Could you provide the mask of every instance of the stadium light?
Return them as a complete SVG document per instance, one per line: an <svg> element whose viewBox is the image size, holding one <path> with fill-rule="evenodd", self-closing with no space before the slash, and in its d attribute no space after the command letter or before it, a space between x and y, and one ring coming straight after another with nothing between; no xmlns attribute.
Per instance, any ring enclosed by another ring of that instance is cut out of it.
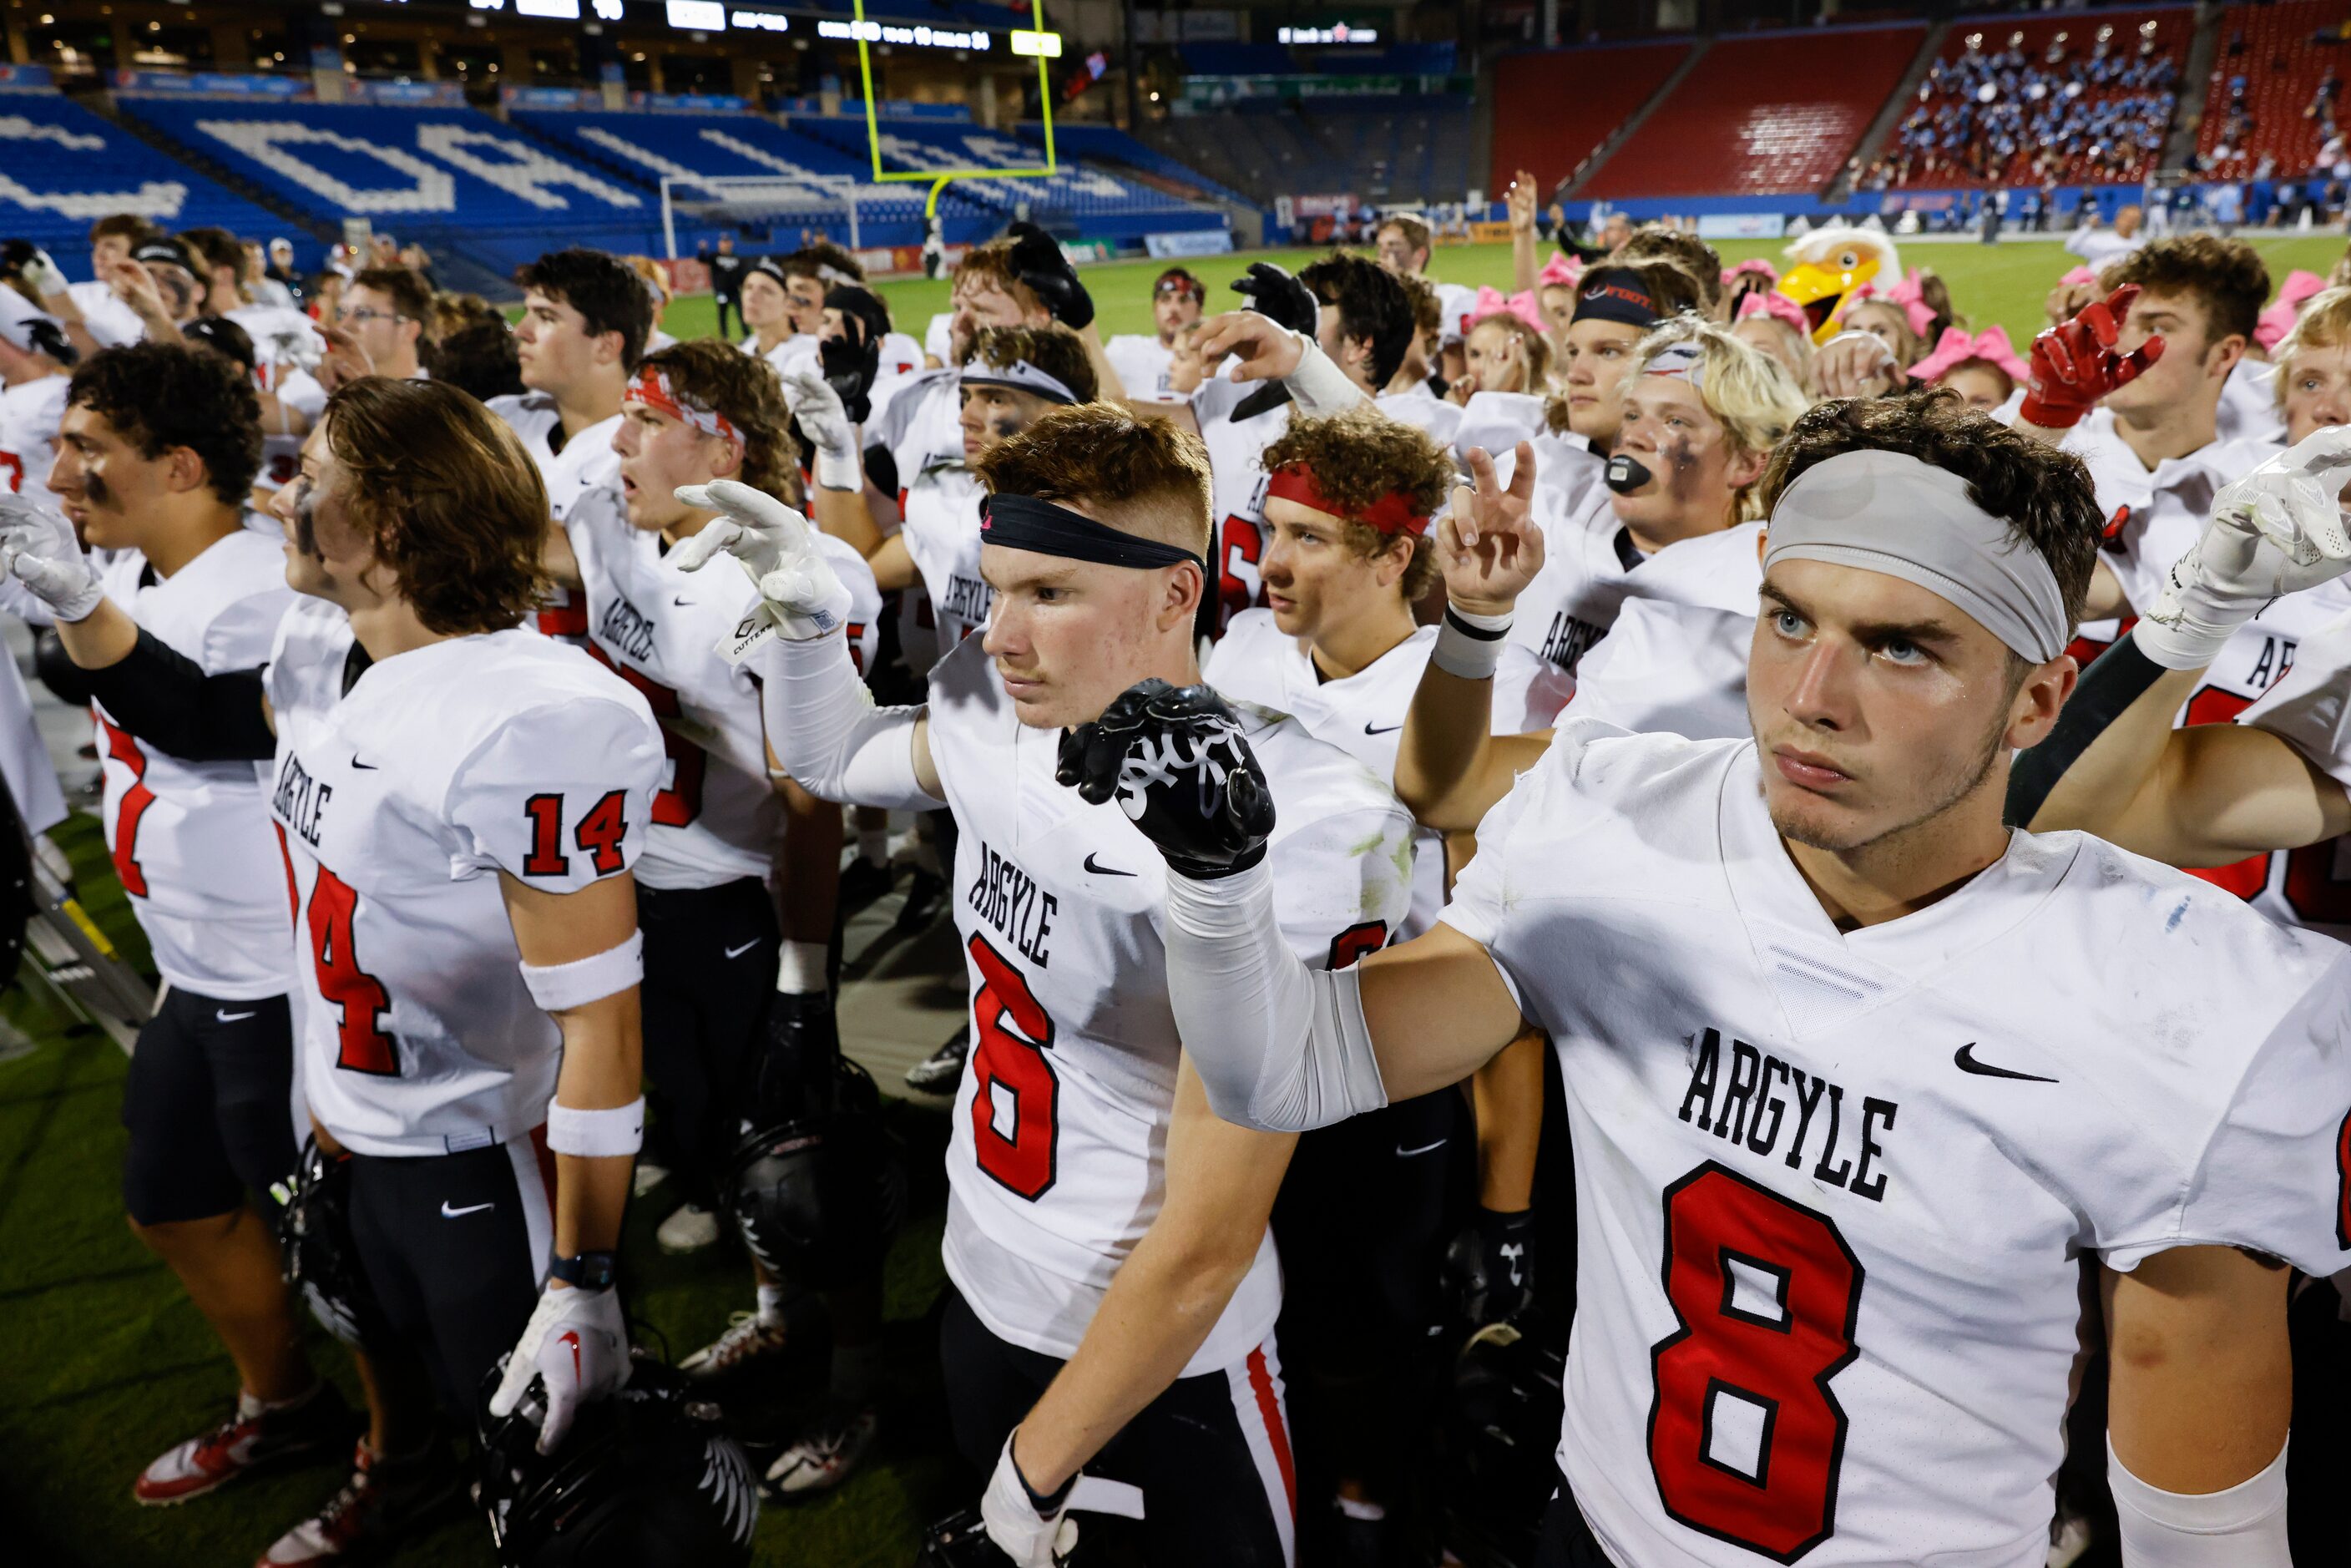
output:
<svg viewBox="0 0 2351 1568"><path fill-rule="evenodd" d="M1009 36L1011 52L1016 56L1033 57L1040 59L1060 57L1062 52L1062 41L1061 34L1040 30L1012 31Z"/></svg>
<svg viewBox="0 0 2351 1568"><path fill-rule="evenodd" d="M726 8L722 0L666 0L666 20L671 27L682 30L713 32L724 32L727 26Z"/></svg>

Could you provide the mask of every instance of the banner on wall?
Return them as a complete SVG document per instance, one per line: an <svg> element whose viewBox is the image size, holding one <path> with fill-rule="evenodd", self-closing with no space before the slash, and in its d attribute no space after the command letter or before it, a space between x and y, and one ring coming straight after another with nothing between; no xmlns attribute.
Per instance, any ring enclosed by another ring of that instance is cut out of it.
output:
<svg viewBox="0 0 2351 1568"><path fill-rule="evenodd" d="M255 96L286 99L308 99L313 96L311 83L305 78L260 74L119 69L111 74L114 91L131 94L213 95Z"/></svg>
<svg viewBox="0 0 2351 1568"><path fill-rule="evenodd" d="M1235 248L1229 230L1219 229L1145 235L1144 241L1146 251L1153 257L1191 257L1229 254Z"/></svg>
<svg viewBox="0 0 2351 1568"><path fill-rule="evenodd" d="M1771 239L1783 236L1786 220L1785 214L1764 213L1732 213L1698 215L1698 235L1702 238Z"/></svg>

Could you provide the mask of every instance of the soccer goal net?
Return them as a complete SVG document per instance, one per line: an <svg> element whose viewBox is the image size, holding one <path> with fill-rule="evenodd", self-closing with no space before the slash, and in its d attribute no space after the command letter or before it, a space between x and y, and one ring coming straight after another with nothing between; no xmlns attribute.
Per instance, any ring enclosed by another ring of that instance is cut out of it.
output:
<svg viewBox="0 0 2351 1568"><path fill-rule="evenodd" d="M845 216L852 249L860 246L857 191L852 180L786 175L728 177L664 175L661 181L662 216L669 256L678 256L678 228L696 229L714 226L740 229L789 228L794 225L841 221Z"/></svg>

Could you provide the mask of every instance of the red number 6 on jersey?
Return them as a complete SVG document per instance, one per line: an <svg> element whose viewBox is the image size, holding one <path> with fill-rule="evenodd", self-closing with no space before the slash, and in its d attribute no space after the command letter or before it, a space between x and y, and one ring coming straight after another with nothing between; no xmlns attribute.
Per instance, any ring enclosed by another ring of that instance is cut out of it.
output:
<svg viewBox="0 0 2351 1568"><path fill-rule="evenodd" d="M1853 1338L1865 1271L1833 1222L1708 1161L1667 1189L1664 1196L1664 1287L1681 1326L1653 1348L1654 1394L1647 1442L1654 1474L1666 1511L1687 1527L1791 1563L1834 1534L1835 1500L1847 1419L1829 1384L1857 1354Z"/></svg>
<svg viewBox="0 0 2351 1568"><path fill-rule="evenodd" d="M977 933L970 939L967 952L983 982L973 998L974 1048L970 1062L976 1080L970 1114L977 1165L993 1179L1022 1197L1034 1202L1050 1188L1056 1178L1058 1078L1045 1053L1053 1041L1054 1026L1020 973ZM1000 1096L1011 1099L1012 1130L1008 1135L997 1128Z"/></svg>

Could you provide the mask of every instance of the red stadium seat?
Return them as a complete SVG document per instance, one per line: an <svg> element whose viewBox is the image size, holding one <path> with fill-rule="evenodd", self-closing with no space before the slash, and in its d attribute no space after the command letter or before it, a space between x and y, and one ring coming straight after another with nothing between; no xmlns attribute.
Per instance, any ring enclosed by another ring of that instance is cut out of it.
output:
<svg viewBox="0 0 2351 1568"><path fill-rule="evenodd" d="M1533 172L1541 191L1551 192L1656 92L1687 56L1691 46L1686 39L1668 42L1522 53L1503 57L1496 67L1490 193L1503 193L1520 169Z"/></svg>
<svg viewBox="0 0 2351 1568"><path fill-rule="evenodd" d="M2231 6L2220 19L2220 37L2198 139L2198 153L2210 175L2239 178L2255 173L2264 154L2273 159L2278 176L2299 176L2313 168L2325 138L2319 118L2304 116L2330 67L2339 77L2351 68L2351 42L2318 42L2315 35L2339 30L2351 21L2351 0L2290 0L2283 4ZM2231 78L2246 78L2240 134L2232 139ZM2226 143L2229 156L2216 156ZM2241 37L2241 51L2232 47Z"/></svg>

